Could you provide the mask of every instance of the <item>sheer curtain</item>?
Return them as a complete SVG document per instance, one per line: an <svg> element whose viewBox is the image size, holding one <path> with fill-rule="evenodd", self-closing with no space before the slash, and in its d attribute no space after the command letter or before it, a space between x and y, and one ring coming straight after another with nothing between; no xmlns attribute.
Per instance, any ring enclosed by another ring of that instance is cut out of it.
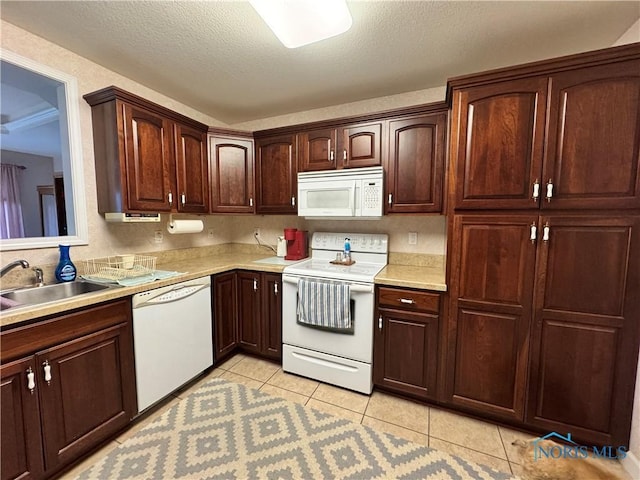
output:
<svg viewBox="0 0 640 480"><path fill-rule="evenodd" d="M18 166L9 164L0 164L0 197L2 202L0 210L0 238L4 239L24 237L24 229L19 187L18 180L18 175L20 170Z"/></svg>

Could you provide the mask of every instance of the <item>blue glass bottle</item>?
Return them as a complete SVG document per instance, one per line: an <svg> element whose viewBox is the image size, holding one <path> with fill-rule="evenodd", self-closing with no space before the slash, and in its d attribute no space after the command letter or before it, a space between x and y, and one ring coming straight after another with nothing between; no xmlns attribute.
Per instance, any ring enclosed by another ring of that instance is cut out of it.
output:
<svg viewBox="0 0 640 480"><path fill-rule="evenodd" d="M56 279L60 282L67 282L75 280L77 272L75 266L72 262L69 253L70 245L59 245L60 255L60 259L55 271L55 275Z"/></svg>

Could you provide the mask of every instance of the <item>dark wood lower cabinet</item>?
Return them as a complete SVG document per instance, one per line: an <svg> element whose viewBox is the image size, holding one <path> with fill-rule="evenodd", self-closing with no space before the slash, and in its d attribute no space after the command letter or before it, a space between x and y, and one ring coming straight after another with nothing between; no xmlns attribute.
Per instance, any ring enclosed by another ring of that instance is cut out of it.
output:
<svg viewBox="0 0 640 480"><path fill-rule="evenodd" d="M640 218L621 217L549 216L541 219L549 229L549 240L540 245L538 251L538 281L536 285L535 320L532 330L529 395L526 423L548 431L570 432L577 438L604 445L627 445L630 431L634 387L640 337Z"/></svg>
<svg viewBox="0 0 640 480"><path fill-rule="evenodd" d="M378 287L377 292L377 318L374 322L374 355L373 380L375 385L391 391L425 399L435 399L437 378L439 315L439 294L434 294L412 290L386 287Z"/></svg>
<svg viewBox="0 0 640 480"><path fill-rule="evenodd" d="M282 338L281 329L281 313L282 309L281 290L281 275L251 271L237 271L214 276L214 339L216 362L223 360L238 349L260 356L281 361Z"/></svg>
<svg viewBox="0 0 640 480"><path fill-rule="evenodd" d="M40 323L2 332L2 400L0 407L2 422L2 445L1 474L2 480L48 477L107 439L128 424L136 412L135 383L131 329L131 308L129 300L120 300L45 320Z"/></svg>
<svg viewBox="0 0 640 480"><path fill-rule="evenodd" d="M451 256L450 309L446 327L446 404L492 418L503 420L541 432L571 433L576 441L589 445L628 445L640 334L640 217L608 215L541 215L455 215L453 222L453 235L449 251Z"/></svg>
<svg viewBox="0 0 640 480"><path fill-rule="evenodd" d="M236 309L237 301L237 293L236 272L231 272L213 276L213 290L212 299L213 303L214 343L214 359L217 364L226 358L234 352L238 345L238 317Z"/></svg>
<svg viewBox="0 0 640 480"><path fill-rule="evenodd" d="M35 372L35 365L34 356L26 358L0 366L1 387L0 391L1 439L1 466L0 471L2 480L40 478L44 471L44 460L42 446L42 438L39 411L38 395L28 387L27 372Z"/></svg>

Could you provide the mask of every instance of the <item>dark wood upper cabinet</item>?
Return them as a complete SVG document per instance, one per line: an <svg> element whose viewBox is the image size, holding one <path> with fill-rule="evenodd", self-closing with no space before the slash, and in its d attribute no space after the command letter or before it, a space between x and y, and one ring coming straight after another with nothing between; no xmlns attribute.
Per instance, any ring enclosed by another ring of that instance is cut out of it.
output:
<svg viewBox="0 0 640 480"><path fill-rule="evenodd" d="M532 225L537 225L539 219L534 215L517 216L456 216L454 220L451 273L450 310L447 328L447 369L446 388L447 400L453 405L507 419L523 421L524 415L529 347L529 332L532 308L536 246L530 239Z"/></svg>
<svg viewBox="0 0 640 480"><path fill-rule="evenodd" d="M541 181L547 90L547 78L528 78L468 88L454 92L452 132L452 153L456 172L455 193L455 207L491 209L502 208L537 208L538 202L532 199L534 184Z"/></svg>
<svg viewBox="0 0 640 480"><path fill-rule="evenodd" d="M255 142L256 160L256 214L297 214L297 182L298 162L296 138L295 133L273 137L257 138Z"/></svg>
<svg viewBox="0 0 640 480"><path fill-rule="evenodd" d="M300 171L315 171L336 169L338 164L336 160L337 156L337 131L335 127L328 127L309 131L305 131L298 134L299 158ZM341 157L340 162L343 162Z"/></svg>
<svg viewBox="0 0 640 480"><path fill-rule="evenodd" d="M299 150L299 171L313 171L376 166L382 165L383 137L386 121L378 121L339 126L329 126L300 132L298 136Z"/></svg>
<svg viewBox="0 0 640 480"><path fill-rule="evenodd" d="M632 53L617 57L603 53L589 64L588 56L580 64L577 57L563 65L561 60L538 68L538 76L534 67L520 73L515 71L508 75L503 71L477 75L475 80L454 81L453 98L452 146L453 200L455 209L584 209L639 208L640 199L640 58Z"/></svg>
<svg viewBox="0 0 640 480"><path fill-rule="evenodd" d="M127 210L158 211L170 211L173 206L170 202L171 196L177 194L172 189L174 174L172 143L172 125L170 121L155 113L123 103L117 102L117 108L123 110L123 121L125 142L125 165L127 201Z"/></svg>
<svg viewBox="0 0 640 480"><path fill-rule="evenodd" d="M209 136L209 157L211 177L211 213L255 213L254 196L254 147L253 140L233 137Z"/></svg>
<svg viewBox="0 0 640 480"><path fill-rule="evenodd" d="M182 124L175 124L174 130L175 134L176 176L178 211L188 213L209 213L209 175L206 134L201 131Z"/></svg>
<svg viewBox="0 0 640 480"><path fill-rule="evenodd" d="M542 179L545 184L552 183L552 197L542 203L543 208L640 208L640 60L569 71L551 75L550 88L548 139Z"/></svg>
<svg viewBox="0 0 640 480"><path fill-rule="evenodd" d="M640 290L640 222L639 218L609 217L552 216L542 218L541 223L548 226L548 240L540 243L537 263L539 281L536 286L535 323L533 327L529 405L526 419L531 425L550 431L571 431L577 437L589 439L597 444L626 446L630 431L634 381L640 331L637 320L640 316L638 297Z"/></svg>
<svg viewBox="0 0 640 480"><path fill-rule="evenodd" d="M92 108L92 115L98 208L100 213L113 212L173 212L204 213L208 212L208 181L205 137L207 126L116 87L109 87L83 96Z"/></svg>
<svg viewBox="0 0 640 480"><path fill-rule="evenodd" d="M339 128L337 134L340 142L337 162L343 168L369 167L382 165L382 146L385 123L384 121L375 122L351 125Z"/></svg>
<svg viewBox="0 0 640 480"><path fill-rule="evenodd" d="M418 117L389 120L389 152L386 163L387 180L387 199L385 213L420 213L441 212L442 206L444 171L444 160L446 148L447 113L443 112Z"/></svg>

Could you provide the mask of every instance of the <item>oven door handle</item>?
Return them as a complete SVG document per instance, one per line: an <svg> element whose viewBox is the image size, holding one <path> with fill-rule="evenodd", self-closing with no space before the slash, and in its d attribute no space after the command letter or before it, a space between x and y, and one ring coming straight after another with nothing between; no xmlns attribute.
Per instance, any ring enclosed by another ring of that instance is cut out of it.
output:
<svg viewBox="0 0 640 480"><path fill-rule="evenodd" d="M373 285L350 284L347 282L343 282L349 284L351 292L364 293L373 293ZM292 284L297 285L298 283L298 278L283 276L282 278L283 282Z"/></svg>

